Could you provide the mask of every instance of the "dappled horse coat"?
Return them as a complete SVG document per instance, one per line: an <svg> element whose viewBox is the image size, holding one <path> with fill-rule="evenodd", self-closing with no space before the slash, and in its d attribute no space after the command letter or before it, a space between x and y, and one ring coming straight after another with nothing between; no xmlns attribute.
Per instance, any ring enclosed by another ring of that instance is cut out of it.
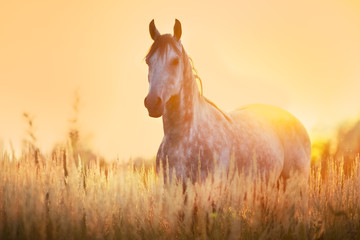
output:
<svg viewBox="0 0 360 240"><path fill-rule="evenodd" d="M309 177L310 163L310 142L307 132L299 120L285 110L269 105L254 104L245 106L228 113L224 113L214 104L203 96L199 90L193 66L180 41L182 32L180 22L176 19L174 29L174 35L167 34L161 35L156 28L153 20L149 25L151 37L154 41L146 57L146 62L149 67L149 91L144 103L151 117L163 117L164 136L158 151L156 161L158 172L161 161L163 167L168 163L170 174L175 170L177 177L196 179L199 166L202 179L215 167L214 160L224 169L228 169L232 158L238 169L247 172L255 160L258 171L267 177L271 171L277 177L289 177L291 172L295 171L306 177Z"/></svg>

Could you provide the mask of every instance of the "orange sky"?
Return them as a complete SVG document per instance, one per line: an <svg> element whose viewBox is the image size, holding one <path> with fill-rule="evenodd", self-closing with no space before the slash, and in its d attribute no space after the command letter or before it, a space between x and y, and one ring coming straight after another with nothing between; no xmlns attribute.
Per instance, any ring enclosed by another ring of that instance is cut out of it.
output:
<svg viewBox="0 0 360 240"><path fill-rule="evenodd" d="M118 157L122 159L138 156L155 156L163 134L161 119L150 119L142 102L147 93L147 67L143 59L152 42L148 32L148 25L153 17L160 32L172 32L175 17L181 21L183 30L182 42L188 54L192 57L203 82L205 95L224 110L231 110L244 104L255 103L273 104L284 108L298 117L310 131L314 126L330 126L343 119L360 115L360 1L289 1L285 0L271 1L162 1L1 1L0 9L0 138L6 147L10 141L18 148L25 133L25 124L21 113L27 111L35 115L36 134L42 150L49 151L56 141L64 139L69 124L68 120L72 115L71 106L74 89L78 89L82 100L80 118L83 134L90 137L90 145L99 153L109 158Z"/></svg>

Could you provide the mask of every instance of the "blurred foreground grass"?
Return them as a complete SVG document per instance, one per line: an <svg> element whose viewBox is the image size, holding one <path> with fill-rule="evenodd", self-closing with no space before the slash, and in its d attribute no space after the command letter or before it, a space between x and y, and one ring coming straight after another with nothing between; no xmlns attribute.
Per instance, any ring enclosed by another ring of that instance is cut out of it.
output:
<svg viewBox="0 0 360 240"><path fill-rule="evenodd" d="M200 184L174 179L168 183L164 183L162 174L156 175L152 163L139 164L114 162L106 163L96 157L86 161L74 153L72 147L68 146L58 148L49 156L41 155L39 151L30 147L27 151L23 150L22 157L16 158L5 152L0 157L0 239L230 239L360 239L360 170L359 157L354 159L350 172L345 174L343 170L343 161L336 161L330 156L322 161L312 163L310 180L304 182L295 177L290 180L285 191L271 183L267 184L259 179L253 181L236 171L231 179L220 170ZM326 161L326 176L321 168ZM187 184L184 192L183 182Z"/></svg>

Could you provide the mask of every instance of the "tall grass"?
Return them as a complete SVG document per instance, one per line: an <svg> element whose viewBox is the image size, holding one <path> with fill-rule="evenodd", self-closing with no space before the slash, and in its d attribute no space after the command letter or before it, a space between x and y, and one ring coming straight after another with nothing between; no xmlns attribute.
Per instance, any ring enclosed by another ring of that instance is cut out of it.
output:
<svg viewBox="0 0 360 240"><path fill-rule="evenodd" d="M0 158L0 239L360 239L360 175L359 156L355 162L350 175L344 175L341 165L328 158L326 179L321 176L321 164L313 164L309 181L304 181L295 176L287 182L286 190L274 181L262 181L259 177L254 180L232 168L233 175L218 171L201 182L193 182L185 179L173 179L168 182L164 181L163 174L155 175L154 165L137 167L130 163L125 165L115 161L105 165L96 160L87 163L79 157L75 157L70 144L66 147L60 148L50 156L38 156L32 151L24 151L21 157L16 159L5 152Z"/></svg>

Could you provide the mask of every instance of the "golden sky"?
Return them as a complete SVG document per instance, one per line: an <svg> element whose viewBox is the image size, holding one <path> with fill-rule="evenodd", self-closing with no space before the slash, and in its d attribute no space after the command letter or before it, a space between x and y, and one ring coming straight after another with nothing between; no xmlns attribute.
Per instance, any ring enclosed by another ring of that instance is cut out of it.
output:
<svg viewBox="0 0 360 240"><path fill-rule="evenodd" d="M273 104L284 108L299 118L310 131L315 126L330 126L346 118L360 115L360 1L305 0L301 1L278 0L274 1L257 0L253 1L201 1L197 0L173 1L1 1L0 6L0 138L6 147L10 141L18 149L27 129L21 114L26 111L34 115L38 142L43 150L49 151L55 142L63 140L69 125L68 120L72 115L71 105L74 91L78 88L81 99L79 118L83 135L89 136L90 144L97 152L109 158L127 159L131 156L155 156L163 134L161 119L150 119L142 101L148 92L147 67L143 59L152 42L148 32L148 24L153 18L161 33L172 32L175 17L181 21L183 30L182 42L187 52L193 59L204 85L204 95L226 111L251 103Z"/></svg>

